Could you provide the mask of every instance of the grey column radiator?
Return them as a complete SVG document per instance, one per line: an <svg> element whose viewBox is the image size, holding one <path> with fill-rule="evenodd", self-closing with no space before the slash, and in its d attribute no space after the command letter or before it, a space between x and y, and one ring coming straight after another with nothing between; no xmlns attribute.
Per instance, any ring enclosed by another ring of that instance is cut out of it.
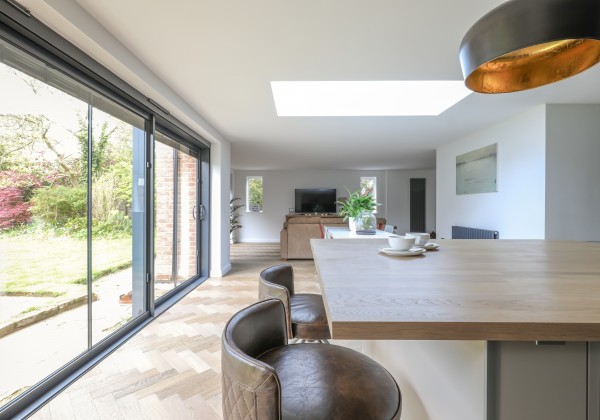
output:
<svg viewBox="0 0 600 420"><path fill-rule="evenodd" d="M482 229L466 227L458 226L452 226L452 239L499 239L499 233L498 231Z"/></svg>
<svg viewBox="0 0 600 420"><path fill-rule="evenodd" d="M425 210L425 200L426 178L410 178L410 232L425 232L426 225Z"/></svg>

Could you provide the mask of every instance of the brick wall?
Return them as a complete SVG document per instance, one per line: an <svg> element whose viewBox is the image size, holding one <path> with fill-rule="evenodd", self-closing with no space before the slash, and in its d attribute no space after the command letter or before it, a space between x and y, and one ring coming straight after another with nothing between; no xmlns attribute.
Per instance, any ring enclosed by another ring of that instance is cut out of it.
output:
<svg viewBox="0 0 600 420"><path fill-rule="evenodd" d="M173 210L173 148L157 142L155 148L155 210L156 214L155 233L155 281L160 282L166 282L173 281L172 274L173 240L173 223L174 219ZM178 174L178 190L177 206L178 210L177 231L177 279L181 281L189 278L196 273L196 221L194 217L194 207L196 203L196 159L182 152L178 152L179 167Z"/></svg>
<svg viewBox="0 0 600 420"><path fill-rule="evenodd" d="M186 154L179 152L179 194L178 211L179 215L178 230L178 272L179 278L187 279L196 274L196 222L198 210L196 208L196 219L194 217L194 210L196 203L196 159Z"/></svg>

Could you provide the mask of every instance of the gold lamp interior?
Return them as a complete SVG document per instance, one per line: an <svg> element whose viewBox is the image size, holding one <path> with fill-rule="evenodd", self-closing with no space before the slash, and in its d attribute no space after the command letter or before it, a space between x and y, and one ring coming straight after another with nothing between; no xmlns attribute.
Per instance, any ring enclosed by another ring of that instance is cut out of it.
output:
<svg viewBox="0 0 600 420"><path fill-rule="evenodd" d="M467 87L474 91L482 93L502 93L519 91L534 88L561 80L577 74L592 66L600 61L600 40L594 39L568 39L557 41L549 42L520 49L503 55L481 65L472 72L465 80Z"/></svg>

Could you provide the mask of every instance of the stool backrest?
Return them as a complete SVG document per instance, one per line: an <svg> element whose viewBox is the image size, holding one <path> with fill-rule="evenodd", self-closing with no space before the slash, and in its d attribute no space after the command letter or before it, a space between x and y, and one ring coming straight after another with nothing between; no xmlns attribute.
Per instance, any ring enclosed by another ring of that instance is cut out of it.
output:
<svg viewBox="0 0 600 420"><path fill-rule="evenodd" d="M285 309L285 316L288 332L288 338L292 338L291 311L291 297L294 293L294 278L293 269L290 264L280 264L266 269L261 272L259 276L258 299L263 300L273 298L281 300Z"/></svg>
<svg viewBox="0 0 600 420"><path fill-rule="evenodd" d="M222 398L223 414L225 419L238 420L248 419L255 420L274 420L281 418L281 389L278 376L272 367L255 359L266 351L288 344L284 308L280 300L272 299L257 303L239 311L230 319L225 327L222 337Z"/></svg>
<svg viewBox="0 0 600 420"><path fill-rule="evenodd" d="M287 288L291 296L295 293L294 288L294 280L293 267L289 264L280 264L275 266L270 267L264 270L260 273L260 277L268 282L276 284Z"/></svg>

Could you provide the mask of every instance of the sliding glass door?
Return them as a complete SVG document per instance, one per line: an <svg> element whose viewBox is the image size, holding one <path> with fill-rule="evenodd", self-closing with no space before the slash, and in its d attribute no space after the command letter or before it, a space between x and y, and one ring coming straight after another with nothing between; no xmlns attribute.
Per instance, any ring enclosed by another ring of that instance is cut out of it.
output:
<svg viewBox="0 0 600 420"><path fill-rule="evenodd" d="M145 220L145 207L138 202L145 197L145 156L136 156L140 149L143 155L146 135L144 119L96 93L74 80L4 42L0 42L0 187L0 356L2 364L0 379L0 406L5 404L71 360L84 353L136 316L148 311L145 301L134 310L136 283L145 284L145 274L133 274L132 265L144 258L145 240L144 230L138 232L139 240L133 241L135 211ZM135 143L142 141L141 150Z"/></svg>
<svg viewBox="0 0 600 420"><path fill-rule="evenodd" d="M0 418L21 417L98 361L208 275L208 143L154 103L30 16L22 18L6 2L0 2Z"/></svg>
<svg viewBox="0 0 600 420"><path fill-rule="evenodd" d="M145 230L134 227L134 219L139 218L143 222L145 218L144 200L145 168L144 144L146 138L142 119L114 106L106 108L110 113L91 107L91 136L88 140L92 151L90 165L90 241L91 255L88 278L90 283L92 344L96 344L136 316L145 312L145 274L141 271L133 269L133 264L144 264ZM110 255L111 263L106 262ZM134 185L137 190L134 196Z"/></svg>
<svg viewBox="0 0 600 420"><path fill-rule="evenodd" d="M154 181L156 218L154 235L155 241L154 298L158 299L188 280L198 275L199 241L198 243L199 221L204 214L199 202L199 186L200 182L198 152L178 143L169 136L158 131L155 135L155 164Z"/></svg>
<svg viewBox="0 0 600 420"><path fill-rule="evenodd" d="M0 66L0 183L0 362L0 406L8 402L88 348L87 287L87 255L86 230L87 182L88 174L80 144L73 132L88 131L87 103L4 63L24 62L30 72L46 70L44 66L5 44L0 44L2 62ZM48 69L48 78L55 80L60 76ZM54 308L71 309L53 313Z"/></svg>

